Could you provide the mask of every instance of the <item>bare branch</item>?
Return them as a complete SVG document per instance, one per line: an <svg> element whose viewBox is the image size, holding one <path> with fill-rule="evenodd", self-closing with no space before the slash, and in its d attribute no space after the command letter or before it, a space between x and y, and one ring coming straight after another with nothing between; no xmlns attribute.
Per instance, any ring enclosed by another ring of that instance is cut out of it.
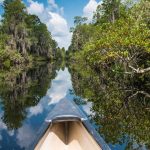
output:
<svg viewBox="0 0 150 150"><path fill-rule="evenodd" d="M129 68L133 70L135 73L140 74L145 73L150 71L150 67L143 69L137 68L139 69L134 68L133 66L129 65Z"/></svg>
<svg viewBox="0 0 150 150"><path fill-rule="evenodd" d="M136 92L129 97L127 98L130 99L134 97L138 94L142 94L149 98L150 98L150 94L144 91L138 91Z"/></svg>

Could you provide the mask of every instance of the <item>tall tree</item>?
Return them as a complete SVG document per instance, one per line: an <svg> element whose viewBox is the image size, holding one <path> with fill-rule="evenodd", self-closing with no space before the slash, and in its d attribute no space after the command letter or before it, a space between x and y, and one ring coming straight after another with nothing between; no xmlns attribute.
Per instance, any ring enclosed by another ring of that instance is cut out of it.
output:
<svg viewBox="0 0 150 150"><path fill-rule="evenodd" d="M3 46L5 45L5 49L4 46L3 49L8 50L6 51L8 52L2 51L6 54L6 53L10 54L12 52L17 55L14 56L16 57L11 57L13 59L11 59L10 60L10 56L6 55L4 55L9 57L5 57L13 63L18 64L23 62L27 62L32 59L30 59L29 55L32 55L33 57L37 56L41 56L47 59L48 57L48 59L52 58L57 46L56 41L53 40L51 34L48 30L46 25L41 22L39 18L35 15L31 15L27 13L26 8L24 4L21 0L4 0L3 6L4 10L4 12L1 26L0 27L0 32L2 36L7 35L5 42L1 40L0 39L0 43L3 43ZM19 56L20 57L24 59L23 61L18 61ZM3 61L0 57L1 60Z"/></svg>
<svg viewBox="0 0 150 150"><path fill-rule="evenodd" d="M122 4L121 5L121 0L103 0L103 3L97 7L97 9L94 15L94 18L95 22L102 22L100 23L106 22L110 22L114 23L116 19L118 19L120 16L120 11Z"/></svg>
<svg viewBox="0 0 150 150"><path fill-rule="evenodd" d="M86 17L76 16L74 18L74 24L77 25L75 26L80 25L86 22L87 20L87 18Z"/></svg>

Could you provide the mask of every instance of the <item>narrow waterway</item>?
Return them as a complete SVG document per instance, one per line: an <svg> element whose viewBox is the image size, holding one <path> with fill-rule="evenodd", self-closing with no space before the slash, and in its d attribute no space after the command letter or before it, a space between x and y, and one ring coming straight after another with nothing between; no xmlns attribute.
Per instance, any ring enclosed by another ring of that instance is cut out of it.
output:
<svg viewBox="0 0 150 150"><path fill-rule="evenodd" d="M42 124L50 110L61 100L65 98L69 99L73 99L74 95L71 93L72 89L71 76L67 68L63 69L65 70L53 70L55 73L54 79L49 79L42 87L40 83L35 86L36 82L40 82L40 79L42 84L42 79L45 80L44 74L40 77L40 71L38 70L36 75L36 71L31 69L29 72L25 72L26 76L24 80L27 80L26 83L21 83L21 82L14 84L14 88L18 86L20 86L21 87L17 91L9 89L2 91L1 92L2 95L0 97L1 102L0 107L0 149L12 150L16 150L25 149L33 142L32 140L34 136ZM28 85L25 89L22 89L21 86L24 86L30 82L30 84L33 84L33 87ZM43 86L47 86L48 83L48 87L43 92ZM45 95L41 96L40 93L42 93L45 92ZM33 92L31 91L26 92L28 91L26 90L33 90ZM27 74L31 74L29 75L27 77ZM22 77L24 76L23 74Z"/></svg>
<svg viewBox="0 0 150 150"><path fill-rule="evenodd" d="M87 97L76 95L74 87L77 89L77 83L73 82L74 78L74 74L69 72L67 67L60 69L51 65L43 65L43 66L31 69L25 71L14 77L4 81L0 84L1 89L0 90L0 149L7 150L20 150L25 149L33 142L33 138L42 124L50 110L61 100L65 98L70 100L74 100L79 106L87 115L91 119L93 120L93 126L98 129L99 133L101 134L112 149L116 150L133 149L137 149L139 148L143 150L147 150L145 143L148 142L148 139L143 139L142 135L136 131L139 125L135 123L134 132L133 130L134 135L133 137L128 135L129 132L125 130L127 128L124 128L125 124L118 122L118 123L114 120L112 125L112 120L106 120L107 118L103 115L106 115L100 108L96 110L97 101L94 102L88 101ZM136 141L136 136L140 137L142 141ZM129 122L129 128L132 128L131 119ZM99 118L101 121L103 117L103 125L99 123ZM144 128L143 128L143 134L149 130ZM80 92L84 89L78 88ZM149 134L148 132L146 137L149 138ZM120 118L124 119L124 116L120 116ZM124 129L120 131L120 126ZM89 86L88 83L83 86ZM90 92L87 91L88 94L90 95ZM147 119L145 114L144 118ZM101 111L101 113L98 117L98 115ZM78 79L80 78L78 75Z"/></svg>

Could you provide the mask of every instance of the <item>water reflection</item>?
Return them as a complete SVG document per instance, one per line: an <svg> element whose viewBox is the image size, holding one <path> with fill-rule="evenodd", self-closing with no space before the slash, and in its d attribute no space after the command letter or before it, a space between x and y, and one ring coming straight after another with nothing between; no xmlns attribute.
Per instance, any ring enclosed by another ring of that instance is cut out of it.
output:
<svg viewBox="0 0 150 150"><path fill-rule="evenodd" d="M26 108L37 105L42 96L44 96L48 88L49 84L49 80L55 77L55 72L50 64L46 64L47 66L40 65L40 66L32 68L27 71L24 71L20 73L15 77L13 77L13 83L11 79L7 79L7 81L3 81L0 86L1 88L2 89L2 85L6 84L5 85L5 90L1 90L0 89L1 103L2 108L4 111L4 113L2 117L3 122L6 124L8 129L16 129L22 126L22 122L26 117ZM33 110L31 109L31 111L35 111Z"/></svg>
<svg viewBox="0 0 150 150"><path fill-rule="evenodd" d="M67 68L60 69L59 65L49 64L42 64L27 70L21 71L15 76L13 76L13 82L10 80L1 80L0 86L5 85L5 89L0 90L1 103L0 106L0 145L1 145L0 149L5 149L9 150L13 149L17 150L26 149L33 142L33 138L43 123L46 117L49 112L55 105L59 101L64 98L72 99L74 97L70 93L70 89L72 89L71 78L70 74Z"/></svg>
<svg viewBox="0 0 150 150"><path fill-rule="evenodd" d="M48 90L47 94L50 98L50 100L49 105L55 103L57 103L62 99L67 96L68 92L69 91L67 90L72 88L71 79L70 73L69 73L67 68L63 69L65 70L60 70L59 73L58 73L56 78L52 82L51 88Z"/></svg>
<svg viewBox="0 0 150 150"><path fill-rule="evenodd" d="M148 95L147 95L150 90L149 83L149 76L137 77L130 77L122 75L113 75L110 73L103 71L98 73L88 67L76 66L69 66L69 69L55 64L44 64L24 70L18 70L17 72L5 73L0 73L0 149L13 150L11 149L19 150L26 149L31 144L34 137L51 109L63 98L73 99L89 117L99 132L105 139L112 149L118 150L122 150L126 149L130 150L135 149L150 149L150 130L149 126L150 122L150 104ZM138 91L145 91L143 92L137 92Z"/></svg>
<svg viewBox="0 0 150 150"><path fill-rule="evenodd" d="M37 65L33 67L29 68L25 70L21 69L17 73L12 71L10 75L10 71L3 72L3 76L0 77L0 141L1 149L19 149L27 147L31 142L34 134L35 134L40 124L43 120L42 119L44 116L45 111L46 113L46 108L44 111L44 106L48 104L49 98L50 97L46 96L47 91L51 84L51 80L54 79L57 74L56 71L58 66L56 66L53 64L40 64L42 65Z"/></svg>
<svg viewBox="0 0 150 150"><path fill-rule="evenodd" d="M90 116L95 123L97 124L99 133L103 136L112 149L118 150L122 150L126 149L131 150L136 149L150 149L150 127L149 129L150 121L150 98L149 94L150 88L149 84L150 82L150 77L147 73L145 76L128 76L121 74L114 74L111 72L103 70L101 72L97 72L87 67L75 65L70 67L70 71L72 76L72 82L74 90L74 93L82 98L86 99L90 102L93 102L90 106Z"/></svg>

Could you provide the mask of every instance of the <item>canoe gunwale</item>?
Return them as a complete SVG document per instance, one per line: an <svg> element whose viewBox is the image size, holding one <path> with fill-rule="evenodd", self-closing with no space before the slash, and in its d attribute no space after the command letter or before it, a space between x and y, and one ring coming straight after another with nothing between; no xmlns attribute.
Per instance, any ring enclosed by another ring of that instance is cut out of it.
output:
<svg viewBox="0 0 150 150"><path fill-rule="evenodd" d="M97 132L93 126L91 124L89 120L81 121L77 120L79 121L74 121L77 122L81 122L90 135L91 135L100 147L103 150L111 150L107 144L104 140ZM60 122L55 122L47 123L49 122L44 122L44 123L41 127L37 134L36 135L34 139L34 142L26 149L30 150L34 150L34 149L37 145L40 140L45 134L48 129L52 127L53 124L58 123ZM63 122L70 122L68 121L60 121Z"/></svg>
<svg viewBox="0 0 150 150"><path fill-rule="evenodd" d="M45 122L52 123L65 122L74 121L79 122L81 122L87 119L81 118L77 117L79 116L71 115L60 115L62 116L57 116L52 120L50 120L46 119Z"/></svg>
<svg viewBox="0 0 150 150"><path fill-rule="evenodd" d="M46 122L52 122L57 120L68 121L70 120L68 119L73 120L81 120L81 121L89 119L85 116L85 115L79 108L72 100L62 99L64 100L62 100L57 104L56 105L53 109L51 112L50 110L50 112L46 118Z"/></svg>
<svg viewBox="0 0 150 150"><path fill-rule="evenodd" d="M91 133L91 135L95 140L99 146L100 146L102 150L111 150L109 146L108 145L104 140L98 133L95 129L91 124L89 120L86 120L82 122L82 123L86 129L89 133L90 135Z"/></svg>
<svg viewBox="0 0 150 150"><path fill-rule="evenodd" d="M34 149L38 143L44 135L49 128L51 128L52 124L50 123L44 122L36 134L33 138L33 142L31 143L27 149L28 150L34 150Z"/></svg>

